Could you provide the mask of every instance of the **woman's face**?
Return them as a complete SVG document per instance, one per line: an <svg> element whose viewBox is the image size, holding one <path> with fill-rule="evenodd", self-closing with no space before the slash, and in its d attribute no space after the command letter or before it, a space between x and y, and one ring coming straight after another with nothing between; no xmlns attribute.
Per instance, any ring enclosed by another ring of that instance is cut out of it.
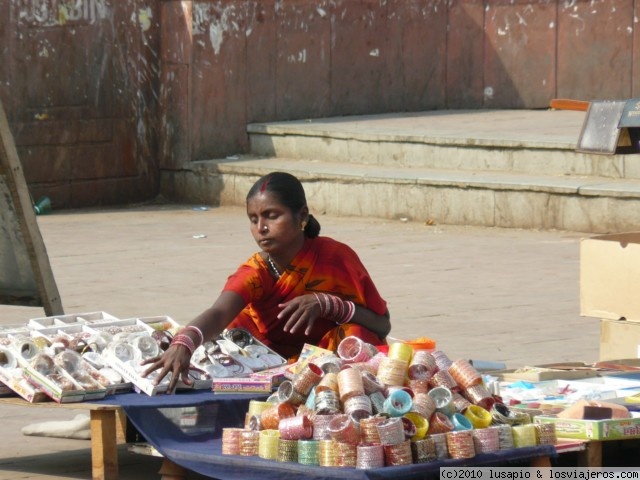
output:
<svg viewBox="0 0 640 480"><path fill-rule="evenodd" d="M300 214L295 214L287 207L280 203L274 195L269 192L260 192L247 200L247 214L250 221L250 229L255 241L262 250L274 256L292 256L301 248L304 241L304 234L301 229L301 221L306 219L307 214L305 206Z"/></svg>

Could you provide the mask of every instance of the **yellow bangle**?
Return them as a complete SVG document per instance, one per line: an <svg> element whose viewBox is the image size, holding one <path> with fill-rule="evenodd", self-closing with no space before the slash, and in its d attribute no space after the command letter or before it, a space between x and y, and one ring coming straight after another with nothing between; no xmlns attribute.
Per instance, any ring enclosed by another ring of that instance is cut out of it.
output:
<svg viewBox="0 0 640 480"><path fill-rule="evenodd" d="M416 428L416 432L414 436L412 436L410 440L413 442L423 439L425 437L429 427L429 423L427 419L421 415L415 412L408 412L403 416L414 424Z"/></svg>
<svg viewBox="0 0 640 480"><path fill-rule="evenodd" d="M481 428L485 428L489 426L492 421L492 417L489 411L477 405L470 405L464 412L465 417L472 423L473 427L477 429Z"/></svg>

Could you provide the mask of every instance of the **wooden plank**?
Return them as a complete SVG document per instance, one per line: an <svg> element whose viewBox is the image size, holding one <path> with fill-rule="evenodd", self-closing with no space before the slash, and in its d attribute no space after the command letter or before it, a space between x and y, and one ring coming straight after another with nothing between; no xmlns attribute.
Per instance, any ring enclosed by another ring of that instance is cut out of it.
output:
<svg viewBox="0 0 640 480"><path fill-rule="evenodd" d="M602 465L602 441L590 441L586 446L585 451L578 452L578 467L588 467L586 468L601 467Z"/></svg>
<svg viewBox="0 0 640 480"><path fill-rule="evenodd" d="M565 110L582 111L586 112L589 108L591 102L569 99L552 99L550 102L550 108L560 110Z"/></svg>
<svg viewBox="0 0 640 480"><path fill-rule="evenodd" d="M118 476L118 459L116 425L116 410L91 410L90 416L92 467L92 478L95 480L117 480Z"/></svg>
<svg viewBox="0 0 640 480"><path fill-rule="evenodd" d="M39 230L22 168L4 109L0 101L0 207L0 228L5 232L0 238L0 294L0 301L18 305L36 306L42 305L47 316L63 314L62 304L50 265L43 239ZM22 291L18 299L16 291Z"/></svg>

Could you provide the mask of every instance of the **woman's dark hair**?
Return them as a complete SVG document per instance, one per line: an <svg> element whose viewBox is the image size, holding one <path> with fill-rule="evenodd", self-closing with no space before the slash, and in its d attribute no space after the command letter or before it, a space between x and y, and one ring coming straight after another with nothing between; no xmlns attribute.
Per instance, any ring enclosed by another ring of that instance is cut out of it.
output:
<svg viewBox="0 0 640 480"><path fill-rule="evenodd" d="M291 210L294 214L298 214L303 207L307 206L306 197L302 184L296 177L288 173L282 172L272 172L260 178L252 187L246 196L247 201L259 193L268 192L275 196L281 204ZM318 236L321 228L319 222L310 214L304 230L305 235L310 238L314 238Z"/></svg>

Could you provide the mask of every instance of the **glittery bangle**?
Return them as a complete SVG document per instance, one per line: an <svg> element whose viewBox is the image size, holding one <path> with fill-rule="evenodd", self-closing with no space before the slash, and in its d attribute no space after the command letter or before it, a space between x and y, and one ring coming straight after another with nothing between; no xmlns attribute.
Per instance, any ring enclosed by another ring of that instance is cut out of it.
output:
<svg viewBox="0 0 640 480"><path fill-rule="evenodd" d="M332 372L328 373L325 373L319 384L315 388L316 395L323 391L329 390L333 391L337 393L338 391L337 374Z"/></svg>
<svg viewBox="0 0 640 480"><path fill-rule="evenodd" d="M555 445L557 442L556 426L552 423L540 423L534 425L536 430L536 436L537 444L542 445Z"/></svg>
<svg viewBox="0 0 640 480"><path fill-rule="evenodd" d="M490 453L498 451L500 449L499 430L496 428L490 427L492 428L479 428L472 431L475 449L477 454L486 453Z"/></svg>
<svg viewBox="0 0 640 480"><path fill-rule="evenodd" d="M294 407L288 403L277 403L263 411L260 416L260 419L263 429L278 429L279 423L281 419L291 417L295 415Z"/></svg>
<svg viewBox="0 0 640 480"><path fill-rule="evenodd" d="M337 466L337 451L335 447L336 444L337 443L330 439L320 439L318 446L318 458L320 466L335 467Z"/></svg>
<svg viewBox="0 0 640 480"><path fill-rule="evenodd" d="M320 308L320 316L324 318L330 318L338 325L342 325L351 321L355 313L355 304L351 301L342 299L335 295L324 293L313 293Z"/></svg>
<svg viewBox="0 0 640 480"><path fill-rule="evenodd" d="M382 359L377 372L378 380L383 384L388 386L393 385L403 386L405 382L405 376L408 363L402 360L386 357Z"/></svg>
<svg viewBox="0 0 640 480"><path fill-rule="evenodd" d="M489 427L498 430L499 440L499 450L506 450L510 449L514 447L513 434L511 425L505 424L496 425Z"/></svg>
<svg viewBox="0 0 640 480"><path fill-rule="evenodd" d="M448 432L446 435L449 455L452 459L467 459L475 457L475 448L473 440L472 430L463 430L461 431Z"/></svg>
<svg viewBox="0 0 640 480"><path fill-rule="evenodd" d="M295 390L293 386L291 381L285 379L279 386L277 392L279 402L283 403L285 402L290 404L294 406L298 406L304 403L305 399L300 393Z"/></svg>
<svg viewBox="0 0 640 480"><path fill-rule="evenodd" d="M450 418L453 425L455 431L461 431L472 430L473 426L469 419L462 414L457 412L452 414Z"/></svg>
<svg viewBox="0 0 640 480"><path fill-rule="evenodd" d="M368 371L363 371L361 374L364 390L367 395L369 395L374 392L380 391L384 391L385 387L378 379L375 375Z"/></svg>
<svg viewBox="0 0 640 480"><path fill-rule="evenodd" d="M460 388L457 383L450 373L446 370L440 370L433 375L429 381L431 387L434 388L440 386L446 387L452 390L456 390Z"/></svg>
<svg viewBox="0 0 640 480"><path fill-rule="evenodd" d="M428 431L428 435L440 434L441 433L446 433L454 430L454 426L450 419L444 414L440 412L435 412L431 417Z"/></svg>
<svg viewBox="0 0 640 480"><path fill-rule="evenodd" d="M415 380L409 380L409 386L416 394L420 393L424 393L426 394L430 390L429 381L428 379L419 379Z"/></svg>
<svg viewBox="0 0 640 480"><path fill-rule="evenodd" d="M278 448L277 461L282 462L297 462L298 452L298 440L294 440L284 439L281 438L278 443Z"/></svg>
<svg viewBox="0 0 640 480"><path fill-rule="evenodd" d="M427 419L431 418L431 416L436 410L437 406L435 402L431 396L427 393L416 393L414 396L412 406L412 410Z"/></svg>
<svg viewBox="0 0 640 480"><path fill-rule="evenodd" d="M370 394L369 397L371 401L372 406L372 410L374 414L379 414L384 413L384 406L385 396L381 391L377 391Z"/></svg>
<svg viewBox="0 0 640 480"><path fill-rule="evenodd" d="M492 418L493 424L504 424L511 425L514 423L514 419L510 416L510 412L508 407L501 403L495 403L492 407L490 411Z"/></svg>
<svg viewBox="0 0 640 480"><path fill-rule="evenodd" d="M389 345L388 354L387 354L389 358L401 360L409 364L413 355L413 348L409 345L405 343L400 342L396 342Z"/></svg>
<svg viewBox="0 0 640 480"><path fill-rule="evenodd" d="M183 346L188 350L190 355L192 355L196 347L193 341L189 336L182 334L178 334L172 339L171 345L179 345Z"/></svg>
<svg viewBox="0 0 640 480"><path fill-rule="evenodd" d="M396 444L383 445L386 465L392 466L399 465L408 465L413 463L413 458L410 441L407 440Z"/></svg>
<svg viewBox="0 0 640 480"><path fill-rule="evenodd" d="M444 386L435 387L426 394L432 398L436 406L436 411L441 412L447 416L451 416L455 412L455 408L452 402L453 395L450 389Z"/></svg>
<svg viewBox="0 0 640 480"><path fill-rule="evenodd" d="M452 402L456 411L460 413L464 414L468 408L468 407L472 405L470 401L457 392L456 391L452 396Z"/></svg>
<svg viewBox="0 0 640 480"><path fill-rule="evenodd" d="M321 416L324 415L331 415L336 414L340 412L340 401L337 393L332 390L324 390L316 393L315 404L314 409L317 415Z"/></svg>
<svg viewBox="0 0 640 480"><path fill-rule="evenodd" d="M363 394L361 395L355 395L350 397L343 402L343 407L344 413L359 420L368 417L373 414L371 399L367 395Z"/></svg>
<svg viewBox="0 0 640 480"><path fill-rule="evenodd" d="M443 371L447 371L452 362L448 356L445 352L440 350L437 350L431 353L436 363L438 370Z"/></svg>
<svg viewBox="0 0 640 480"><path fill-rule="evenodd" d="M485 409L479 406L475 405L471 405L465 410L464 414L470 421L475 429L482 429L488 427L492 421L492 417L490 413Z"/></svg>
<svg viewBox="0 0 640 480"><path fill-rule="evenodd" d="M415 427L415 433L411 436L410 440L413 442L423 439L427 433L429 424L427 419L421 415L415 412L409 412L404 415L404 418L411 422Z"/></svg>
<svg viewBox="0 0 640 480"><path fill-rule="evenodd" d="M191 331L195 332L198 338L198 342L197 344L198 346L203 344L204 342L204 337L203 333L201 329L195 326L191 325L189 325L182 329L180 333L182 333L186 331Z"/></svg>
<svg viewBox="0 0 640 480"><path fill-rule="evenodd" d="M269 460L277 460L278 445L280 436L279 430L262 430L260 434L258 446L258 457Z"/></svg>
<svg viewBox="0 0 640 480"><path fill-rule="evenodd" d="M240 433L245 430L241 428L223 428L222 435L222 455L239 455L240 449Z"/></svg>
<svg viewBox="0 0 640 480"><path fill-rule="evenodd" d="M371 359L369 350L365 347L365 343L360 338L353 336L348 336L340 341L337 348L337 353L340 358L344 360L345 363L357 363L366 362Z"/></svg>
<svg viewBox="0 0 640 480"><path fill-rule="evenodd" d="M428 432L429 438L433 439L435 445L436 455L436 460L444 460L449 458L448 448L447 444L446 433L438 433L432 434Z"/></svg>
<svg viewBox="0 0 640 480"><path fill-rule="evenodd" d="M319 442L316 440L298 440L298 463L305 465L319 465Z"/></svg>
<svg viewBox="0 0 640 480"><path fill-rule="evenodd" d="M480 374L467 360L459 359L452 363L449 368L448 371L456 382L461 388L466 389L475 385L482 383L482 378Z"/></svg>
<svg viewBox="0 0 640 480"><path fill-rule="evenodd" d="M385 466L383 445L357 445L357 452L356 469L365 469L380 468Z"/></svg>
<svg viewBox="0 0 640 480"><path fill-rule="evenodd" d="M433 437L428 437L423 439L415 441L412 441L412 447L413 459L415 464L426 463L435 461L437 459L436 446Z"/></svg>
<svg viewBox="0 0 640 480"><path fill-rule="evenodd" d="M383 416L377 416L377 415L361 419L360 424L361 440L362 444L371 445L380 444L380 439L377 428L377 425L384 423L387 419Z"/></svg>
<svg viewBox="0 0 640 480"><path fill-rule="evenodd" d="M419 365L427 369L428 372L432 375L438 371L438 366L435 359L431 353L425 350L419 350L415 351L411 360L410 367Z"/></svg>
<svg viewBox="0 0 640 480"><path fill-rule="evenodd" d="M256 431L248 430L243 430L240 434L240 450L239 455L244 456L257 456L258 454L260 432Z"/></svg>
<svg viewBox="0 0 640 480"><path fill-rule="evenodd" d="M404 428L403 423L400 417L388 418L385 422L376 425L381 445L392 445L400 443L405 440Z"/></svg>
<svg viewBox="0 0 640 480"><path fill-rule="evenodd" d="M331 421L335 418L336 414L327 414L323 415L316 415L313 420L313 440L324 440L330 438L330 435L328 431L328 427Z"/></svg>
<svg viewBox="0 0 640 480"><path fill-rule="evenodd" d="M317 385L321 381L323 373L322 369L313 363L308 363L294 378L292 382L293 388L298 393L303 396L307 396L313 387Z"/></svg>
<svg viewBox="0 0 640 480"><path fill-rule="evenodd" d="M336 442L343 443L347 443L355 445L359 443L360 439L360 433L358 428L354 422L346 415L342 414L340 415L336 415L331 421L328 427L328 432L331 438Z"/></svg>
<svg viewBox="0 0 640 480"><path fill-rule="evenodd" d="M412 406L412 399L410 395L403 390L395 390L386 398L383 406L384 412L393 417L399 417L409 412Z"/></svg>
<svg viewBox="0 0 640 480"><path fill-rule="evenodd" d="M492 407L495 402L495 400L484 384L478 384L468 388L463 391L463 395L472 403L480 406L490 411Z"/></svg>
<svg viewBox="0 0 640 480"><path fill-rule="evenodd" d="M535 446L536 444L536 432L534 424L527 424L525 425L515 425L512 427L513 443L516 448Z"/></svg>
<svg viewBox="0 0 640 480"><path fill-rule="evenodd" d="M338 452L337 459L337 467L355 467L357 459L357 444L352 443L348 443L336 442L336 447Z"/></svg>
<svg viewBox="0 0 640 480"><path fill-rule="evenodd" d="M250 400L248 409L248 413L252 415L259 415L265 410L272 405L271 403L264 401L254 400Z"/></svg>
<svg viewBox="0 0 640 480"><path fill-rule="evenodd" d="M313 432L313 426L308 417L304 415L299 416L297 415L293 417L284 418L280 420L278 430L280 434L280 438L290 440L308 439L312 438Z"/></svg>
<svg viewBox="0 0 640 480"><path fill-rule="evenodd" d="M347 367L340 371L337 376L340 399L343 402L351 396L364 394L364 388L360 372L356 368Z"/></svg>

